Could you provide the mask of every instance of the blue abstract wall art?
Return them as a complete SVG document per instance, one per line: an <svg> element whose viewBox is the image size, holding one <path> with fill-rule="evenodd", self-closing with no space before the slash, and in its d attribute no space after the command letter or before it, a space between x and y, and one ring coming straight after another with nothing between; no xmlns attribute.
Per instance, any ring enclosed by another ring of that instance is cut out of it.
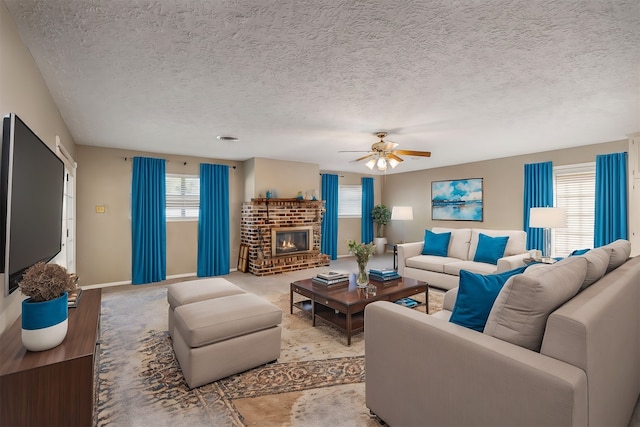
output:
<svg viewBox="0 0 640 427"><path fill-rule="evenodd" d="M431 185L432 205L432 220L453 220L476 221L483 221L483 178L472 178L470 179L465 179L441 181L432 181Z"/></svg>

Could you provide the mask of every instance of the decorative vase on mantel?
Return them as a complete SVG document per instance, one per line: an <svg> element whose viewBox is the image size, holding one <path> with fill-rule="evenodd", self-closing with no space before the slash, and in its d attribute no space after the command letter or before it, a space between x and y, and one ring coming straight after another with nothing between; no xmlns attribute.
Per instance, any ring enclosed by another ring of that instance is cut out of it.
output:
<svg viewBox="0 0 640 427"><path fill-rule="evenodd" d="M356 276L356 285L361 288L367 287L369 281L367 268L370 257L374 254L376 248L373 242L367 244L361 243L357 243L353 240L348 240L348 245L349 251L355 256L358 267L358 272Z"/></svg>

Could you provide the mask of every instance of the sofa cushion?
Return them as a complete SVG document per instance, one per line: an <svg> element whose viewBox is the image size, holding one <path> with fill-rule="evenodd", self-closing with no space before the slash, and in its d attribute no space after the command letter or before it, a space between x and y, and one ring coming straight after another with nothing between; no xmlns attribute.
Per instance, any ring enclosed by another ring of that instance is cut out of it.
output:
<svg viewBox="0 0 640 427"><path fill-rule="evenodd" d="M448 256L464 260L468 260L471 237L471 229L467 228L461 229L456 229L440 227L432 227L431 231L435 233L451 232L451 237L448 250Z"/></svg>
<svg viewBox="0 0 640 427"><path fill-rule="evenodd" d="M483 262L493 264L497 264L497 260L503 257L509 237L508 236L490 237L480 232L478 240L478 244L474 256L473 261L478 262Z"/></svg>
<svg viewBox="0 0 640 427"><path fill-rule="evenodd" d="M451 232L435 233L429 230L425 230L423 250L422 251L422 255L428 255L441 256L445 257L448 256L448 249L451 236Z"/></svg>
<svg viewBox="0 0 640 427"><path fill-rule="evenodd" d="M168 286L167 291L167 298L170 308L174 309L179 306L210 299L245 293L245 291L223 278L219 277L209 277L211 278L200 279L189 281L179 282Z"/></svg>
<svg viewBox="0 0 640 427"><path fill-rule="evenodd" d="M456 260L444 264L444 273L452 275L459 276L461 270L466 270L474 273L483 274L493 274L497 273L497 266L492 264L470 261L464 261Z"/></svg>
<svg viewBox="0 0 640 427"><path fill-rule="evenodd" d="M586 275L580 290L580 292L603 277L606 272L610 258L610 248L597 248L589 251L582 255L576 255L587 260L587 266Z"/></svg>
<svg viewBox="0 0 640 427"><path fill-rule="evenodd" d="M508 236L509 238L507 245L504 252L504 257L515 255L522 254L527 252L526 245L526 232L519 230L502 230L480 229L471 229L471 240L469 250L468 259L473 260L474 258L478 243L479 237L481 233L491 237Z"/></svg>
<svg viewBox="0 0 640 427"><path fill-rule="evenodd" d="M524 274L512 276L505 284L499 294L490 312L485 328L484 333L494 337L539 352L541 345L547 319L550 313L577 294L585 278L587 266L587 260L581 257L569 257L557 263L533 270Z"/></svg>
<svg viewBox="0 0 640 427"><path fill-rule="evenodd" d="M625 262L629 258L631 251L631 245L629 241L620 239L601 247L607 248L611 250L609 263L607 269L607 273L617 268Z"/></svg>
<svg viewBox="0 0 640 427"><path fill-rule="evenodd" d="M481 332L483 331L489 314L496 298L506 281L513 275L522 273L526 268L526 266L497 274L485 275L473 273L465 270L460 271L460 275L458 291L456 301L449 319L450 322Z"/></svg>
<svg viewBox="0 0 640 427"><path fill-rule="evenodd" d="M282 310L257 295L245 293L187 304L176 308L176 326L185 342L191 348L200 347L273 327L280 324L282 320Z"/></svg>
<svg viewBox="0 0 640 427"><path fill-rule="evenodd" d="M412 257L405 259L405 264L407 267L443 273L445 272L444 267L447 263L458 262L461 260L454 258L448 257L444 257L429 255L420 255Z"/></svg>

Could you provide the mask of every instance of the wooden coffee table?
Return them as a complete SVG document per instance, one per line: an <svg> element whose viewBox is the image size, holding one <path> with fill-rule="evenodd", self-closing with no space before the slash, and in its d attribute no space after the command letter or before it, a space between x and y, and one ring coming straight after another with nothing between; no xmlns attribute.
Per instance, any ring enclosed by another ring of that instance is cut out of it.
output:
<svg viewBox="0 0 640 427"><path fill-rule="evenodd" d="M347 334L347 345L351 345L351 338L353 334L364 330L364 310L367 304L377 301L394 301L424 292L428 309L428 283L413 279L405 278L396 280L391 283L379 284L373 281L371 283L376 285L376 292L370 293L364 288L358 288L355 283L355 274L351 274L348 286L336 289L329 289L324 286L315 284L309 279L292 282L290 286L290 313L293 314L293 307L298 308L310 314L312 319L312 324L315 328L316 317L336 327ZM301 295L308 299L294 302L294 293Z"/></svg>

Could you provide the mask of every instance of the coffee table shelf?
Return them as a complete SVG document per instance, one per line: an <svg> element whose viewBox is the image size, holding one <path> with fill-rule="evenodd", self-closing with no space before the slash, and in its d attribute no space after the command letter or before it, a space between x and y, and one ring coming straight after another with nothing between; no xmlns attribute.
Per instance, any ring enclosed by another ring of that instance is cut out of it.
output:
<svg viewBox="0 0 640 427"><path fill-rule="evenodd" d="M294 301L293 306L301 310L302 311L308 313L310 317L312 312L312 306L311 308L312 301L310 300L304 300L296 302L295 303Z"/></svg>
<svg viewBox="0 0 640 427"><path fill-rule="evenodd" d="M337 313L333 310L322 310L321 312L316 311L316 316L344 332L349 334L347 323L347 315L342 313ZM364 311L362 311L351 315L351 334L358 333L364 331Z"/></svg>
<svg viewBox="0 0 640 427"><path fill-rule="evenodd" d="M343 332L347 333L347 315L336 310L316 302L315 316L325 321ZM364 312L362 311L352 315L352 333L357 333L364 330ZM307 299L307 300L298 301L293 303L293 306L308 314L311 318L312 314L312 301Z"/></svg>

